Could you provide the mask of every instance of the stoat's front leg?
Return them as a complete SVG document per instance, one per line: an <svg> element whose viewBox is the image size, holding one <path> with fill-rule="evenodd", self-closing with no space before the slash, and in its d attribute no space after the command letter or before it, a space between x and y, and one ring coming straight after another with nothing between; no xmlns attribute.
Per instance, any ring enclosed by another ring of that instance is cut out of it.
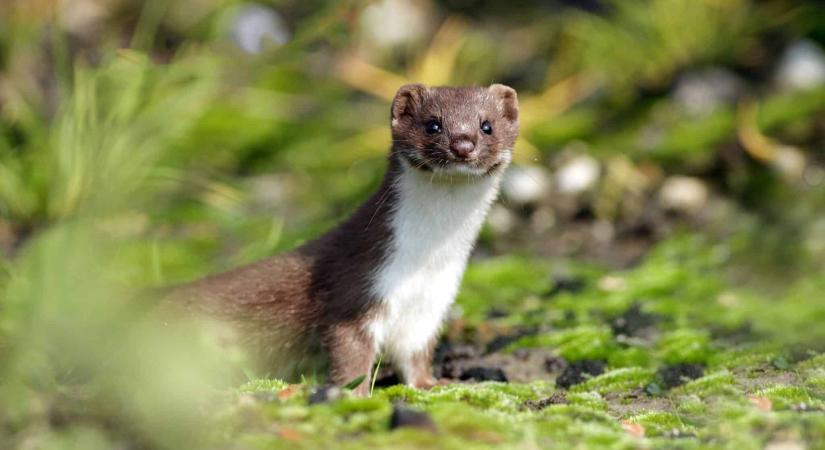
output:
<svg viewBox="0 0 825 450"><path fill-rule="evenodd" d="M364 331L360 323L338 323L328 331L326 338L326 345L330 360L330 381L337 386L342 386L358 378L364 376L363 381L353 390L357 395L362 396L369 394L370 376L375 357L375 352L372 340Z"/></svg>

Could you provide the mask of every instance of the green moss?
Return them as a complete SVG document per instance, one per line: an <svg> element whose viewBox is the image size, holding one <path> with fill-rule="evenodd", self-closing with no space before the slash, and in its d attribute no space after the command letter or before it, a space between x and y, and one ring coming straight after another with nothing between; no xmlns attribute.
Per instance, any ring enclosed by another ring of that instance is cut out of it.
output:
<svg viewBox="0 0 825 450"><path fill-rule="evenodd" d="M797 370L804 371L812 370L816 370L825 371L825 353L815 355L809 358L799 362L796 366Z"/></svg>
<svg viewBox="0 0 825 450"><path fill-rule="evenodd" d="M514 256L484 260L472 265L466 271L461 291L458 296L457 303L462 309L464 318L472 323L483 321L488 310L492 307L516 312L522 305L524 298L530 295L539 295L548 291L552 284L546 268L541 264L537 264L531 260ZM488 289L491 285L498 287L494 290Z"/></svg>
<svg viewBox="0 0 825 450"><path fill-rule="evenodd" d="M819 398L825 398L825 371L822 371L815 374L809 374L803 378L805 387L811 391L811 393Z"/></svg>
<svg viewBox="0 0 825 450"><path fill-rule="evenodd" d="M686 329L679 329L664 335L658 345L658 352L662 360L668 364L685 363L705 363L710 359L712 352L710 345L710 339L708 333L702 330Z"/></svg>
<svg viewBox="0 0 825 450"><path fill-rule="evenodd" d="M673 390L675 394L692 394L704 399L716 395L736 395L740 392L736 386L736 380L733 374L726 370L720 371L708 374L703 377L693 380Z"/></svg>
<svg viewBox="0 0 825 450"><path fill-rule="evenodd" d="M496 444L517 439L520 433L519 427L514 427L512 423L516 417L504 414L488 414L471 408L467 408L465 404L445 402L434 405L428 410L436 421L442 430L471 442L491 444Z"/></svg>
<svg viewBox="0 0 825 450"><path fill-rule="evenodd" d="M759 397L767 397L772 403L773 409L778 410L788 409L802 405L811 406L813 402L811 397L807 391L802 387L798 386L780 385L776 385L754 392L753 395ZM816 401L817 406L822 402Z"/></svg>
<svg viewBox="0 0 825 450"><path fill-rule="evenodd" d="M272 392L278 392L288 387L290 383L276 379L254 379L240 386L238 390L243 393Z"/></svg>
<svg viewBox="0 0 825 450"><path fill-rule="evenodd" d="M650 366L653 361L653 356L648 349L632 346L630 347L617 349L608 355L608 364L613 367Z"/></svg>
<svg viewBox="0 0 825 450"><path fill-rule="evenodd" d="M589 405L573 404L559 404L548 406L543 412L543 416L550 418L555 418L566 417L568 420L592 422L595 424L612 426L610 428L618 429L619 427L615 420L606 412L593 408Z"/></svg>
<svg viewBox="0 0 825 450"><path fill-rule="evenodd" d="M576 392L593 391L603 394L614 392L618 392L638 388L642 388L653 380L654 376L654 371L647 369L636 367L631 367L627 368L621 368L609 371L601 375L592 378L578 385L574 386L571 390Z"/></svg>
<svg viewBox="0 0 825 450"><path fill-rule="evenodd" d="M731 369L741 367L754 366L768 362L774 359L778 354L776 349L766 345L743 345L733 348L725 349L719 352L713 353L707 362L709 367L720 369Z"/></svg>
<svg viewBox="0 0 825 450"><path fill-rule="evenodd" d="M687 426L686 426L678 416L672 413L659 411L652 411L632 416L626 419L628 422L640 424L645 428L645 435L652 436L658 436L667 433L672 433L675 431L679 433L689 433L693 431Z"/></svg>
<svg viewBox="0 0 825 450"><path fill-rule="evenodd" d="M553 349L560 355L569 361L576 361L586 359L597 359L602 360L607 359L616 346L610 328L603 326L581 326L552 333L544 333L523 338L511 345L510 349L528 347L548 347Z"/></svg>
<svg viewBox="0 0 825 450"><path fill-rule="evenodd" d="M587 391L589 392L572 392L567 395L568 402L572 405L577 405L586 407L601 411L607 411L608 405L605 399L597 392Z"/></svg>
<svg viewBox="0 0 825 450"><path fill-rule="evenodd" d="M695 394L689 394L685 395L672 395L673 403L675 406L675 411L680 414L694 416L704 416L708 411L708 406L701 397Z"/></svg>
<svg viewBox="0 0 825 450"><path fill-rule="evenodd" d="M385 398L391 401L403 401L410 404L426 406L444 402L456 402L465 403L480 409L494 409L509 412L516 412L521 410L525 401L547 397L552 391L551 384L544 382L537 382L529 384L517 384L489 382L474 384L455 384L437 387L428 392L424 392L405 386L394 386L377 391L376 396Z"/></svg>

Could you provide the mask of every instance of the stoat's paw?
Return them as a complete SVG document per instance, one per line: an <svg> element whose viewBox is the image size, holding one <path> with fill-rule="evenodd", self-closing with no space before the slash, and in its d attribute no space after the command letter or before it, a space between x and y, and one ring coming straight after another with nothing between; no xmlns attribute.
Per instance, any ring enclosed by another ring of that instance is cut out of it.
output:
<svg viewBox="0 0 825 450"><path fill-rule="evenodd" d="M425 390L429 390L436 386L441 386L450 384L451 380L446 379L442 378L440 379L436 379L433 377L428 377L417 382L413 384L414 388Z"/></svg>

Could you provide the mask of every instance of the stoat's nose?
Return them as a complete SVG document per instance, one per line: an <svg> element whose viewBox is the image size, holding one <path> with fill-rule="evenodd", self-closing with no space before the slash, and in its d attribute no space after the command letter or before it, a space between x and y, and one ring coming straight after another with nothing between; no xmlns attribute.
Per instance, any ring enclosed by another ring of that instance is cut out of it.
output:
<svg viewBox="0 0 825 450"><path fill-rule="evenodd" d="M454 139L450 144L450 150L453 155L458 159L463 160L470 159L473 155L475 148L475 144L469 139Z"/></svg>

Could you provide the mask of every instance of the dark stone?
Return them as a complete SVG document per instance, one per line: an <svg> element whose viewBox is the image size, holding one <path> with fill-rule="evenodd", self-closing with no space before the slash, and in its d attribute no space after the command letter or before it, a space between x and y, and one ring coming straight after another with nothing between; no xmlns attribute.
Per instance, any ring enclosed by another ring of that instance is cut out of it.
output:
<svg viewBox="0 0 825 450"><path fill-rule="evenodd" d="M545 297L552 297L564 292L575 293L580 292L586 285L585 280L580 277L556 276L553 280L553 287L545 293Z"/></svg>
<svg viewBox="0 0 825 450"><path fill-rule="evenodd" d="M486 367L477 366L464 369L461 373L459 377L460 380L491 381L508 382L507 378L502 369L495 367Z"/></svg>
<svg viewBox="0 0 825 450"><path fill-rule="evenodd" d="M593 376L599 375L603 373L605 368L604 362L596 360L581 360L569 364L560 375L556 378L556 386L566 389L572 386L580 383Z"/></svg>
<svg viewBox="0 0 825 450"><path fill-rule="evenodd" d="M702 377L704 374L703 366L696 364L679 363L674 365L668 366L660 369L657 375L667 389L673 388L684 384L686 381Z"/></svg>
<svg viewBox="0 0 825 450"><path fill-rule="evenodd" d="M539 330L532 328L522 328L516 330L510 334L496 336L488 343L485 350L485 354L494 353L507 347L512 343L517 341L523 337L536 334Z"/></svg>
<svg viewBox="0 0 825 450"><path fill-rule="evenodd" d="M522 337L522 334L516 334L512 335L501 335L497 336L490 341L487 345L485 350L485 354L489 354L501 350L505 348Z"/></svg>
<svg viewBox="0 0 825 450"><path fill-rule="evenodd" d="M635 302L623 313L619 316L613 319L611 326L614 335L637 336L644 330L654 326L659 322L659 316L643 312L639 303Z"/></svg>
<svg viewBox="0 0 825 450"><path fill-rule="evenodd" d="M401 380L398 374L393 370L386 370L388 371L381 370L375 382L375 387L379 387L383 388L397 385L402 384Z"/></svg>
<svg viewBox="0 0 825 450"><path fill-rule="evenodd" d="M709 326L711 337L716 340L723 340L732 344L752 341L760 337L758 332L753 327L752 323L748 322L744 322L732 328L723 326L716 324Z"/></svg>
<svg viewBox="0 0 825 450"><path fill-rule="evenodd" d="M463 344L454 344L448 341L442 341L436 348L434 354L434 364L441 364L458 360L469 359L479 356L481 354L475 346Z"/></svg>
<svg viewBox="0 0 825 450"><path fill-rule="evenodd" d="M513 356L518 359L523 361L528 359L530 355L530 350L526 348L520 348L513 351Z"/></svg>
<svg viewBox="0 0 825 450"><path fill-rule="evenodd" d="M337 387L333 386L322 386L322 387L315 389L311 394L308 399L308 404L317 404L330 402L340 398L341 394L341 389Z"/></svg>
<svg viewBox="0 0 825 450"><path fill-rule="evenodd" d="M509 316L508 312L504 310L499 308L494 307L487 311L486 316L489 319L494 319L501 318Z"/></svg>
<svg viewBox="0 0 825 450"><path fill-rule="evenodd" d="M544 368L547 372L552 373L559 372L565 369L568 365L567 361L563 358L555 356L550 356L545 359L544 364Z"/></svg>
<svg viewBox="0 0 825 450"><path fill-rule="evenodd" d="M442 341L437 347L434 355L433 370L435 378L442 378L457 379L462 371L456 361L471 359L480 356L480 351L476 346L468 345L454 344L448 341Z"/></svg>
<svg viewBox="0 0 825 450"><path fill-rule="evenodd" d="M435 424L427 413L409 408L401 404L394 404L389 427L391 430L401 427L411 427L423 429L435 433L437 430Z"/></svg>

